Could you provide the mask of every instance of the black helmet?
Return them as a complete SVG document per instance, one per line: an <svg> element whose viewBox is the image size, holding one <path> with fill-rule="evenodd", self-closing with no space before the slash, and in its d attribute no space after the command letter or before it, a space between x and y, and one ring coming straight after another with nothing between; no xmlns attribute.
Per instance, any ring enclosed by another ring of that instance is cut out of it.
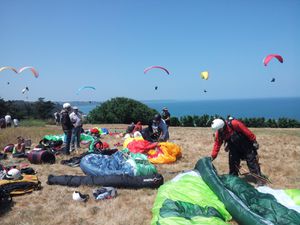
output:
<svg viewBox="0 0 300 225"><path fill-rule="evenodd" d="M160 121L161 119L161 115L160 114L156 114L154 117L155 122L156 121Z"/></svg>

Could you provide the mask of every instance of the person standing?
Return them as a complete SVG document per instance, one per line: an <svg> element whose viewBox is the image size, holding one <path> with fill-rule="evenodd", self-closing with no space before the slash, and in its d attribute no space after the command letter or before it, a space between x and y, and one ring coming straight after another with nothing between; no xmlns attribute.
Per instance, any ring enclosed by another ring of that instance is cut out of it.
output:
<svg viewBox="0 0 300 225"><path fill-rule="evenodd" d="M225 151L228 152L229 150L229 173L238 177L240 165L241 160L246 160L250 173L255 174L261 177L261 171L260 166L258 162L258 155L257 150L259 149L259 145L256 140L256 136L240 121L236 119L233 119L226 121L218 118L213 120L211 127L214 132L215 130L215 140L213 149L211 155L213 161L217 156L222 144L225 143Z"/></svg>
<svg viewBox="0 0 300 225"><path fill-rule="evenodd" d="M80 138L82 127L82 116L79 112L78 107L74 106L73 108L73 112L70 114L70 118L73 125L72 134L71 143L71 145L72 151L75 147L75 140L76 142L76 148L80 148Z"/></svg>
<svg viewBox="0 0 300 225"><path fill-rule="evenodd" d="M170 126L170 118L171 116L169 112L167 107L164 107L161 114L163 120L164 120L168 127Z"/></svg>
<svg viewBox="0 0 300 225"><path fill-rule="evenodd" d="M56 125L59 125L60 123L60 114L58 111L54 113L54 116Z"/></svg>
<svg viewBox="0 0 300 225"><path fill-rule="evenodd" d="M66 138L64 153L64 154L69 155L70 153L70 146L72 134L73 125L70 118L69 113L70 113L72 108L71 107L70 103L64 103L63 106L63 108L60 114L61 114L61 122L62 128Z"/></svg>
<svg viewBox="0 0 300 225"><path fill-rule="evenodd" d="M10 115L9 114L8 112L7 115L5 117L6 127L11 127L12 123L12 119Z"/></svg>
<svg viewBox="0 0 300 225"><path fill-rule="evenodd" d="M0 129L2 129L6 128L6 123L5 118L2 118L1 116L0 121Z"/></svg>
<svg viewBox="0 0 300 225"><path fill-rule="evenodd" d="M14 120L13 118L13 121L14 127L18 127L19 125L19 120L15 118Z"/></svg>

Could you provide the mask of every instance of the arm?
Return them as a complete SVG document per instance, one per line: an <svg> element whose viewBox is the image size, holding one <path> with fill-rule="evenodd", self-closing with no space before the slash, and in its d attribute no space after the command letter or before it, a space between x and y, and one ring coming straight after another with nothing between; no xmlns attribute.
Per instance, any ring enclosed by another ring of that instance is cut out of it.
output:
<svg viewBox="0 0 300 225"><path fill-rule="evenodd" d="M218 153L219 152L221 147L223 143L223 140L220 139L219 136L218 132L216 132L214 145L211 155L212 159L215 159L217 157Z"/></svg>

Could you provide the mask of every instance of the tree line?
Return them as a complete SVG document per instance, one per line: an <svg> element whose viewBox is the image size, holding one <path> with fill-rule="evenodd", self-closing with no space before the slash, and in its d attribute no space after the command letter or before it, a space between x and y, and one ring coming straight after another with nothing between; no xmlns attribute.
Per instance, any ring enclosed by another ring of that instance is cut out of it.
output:
<svg viewBox="0 0 300 225"><path fill-rule="evenodd" d="M158 111L149 107L141 102L132 99L121 97L113 98L104 102L91 111L88 115L87 120L88 123L94 123L103 124L107 123L114 124L129 124L132 122L136 122L140 121L145 125L149 123L149 122ZM0 117L4 117L8 112L13 118L22 119L35 119L46 120L53 119L53 112L61 110L62 106L61 104L49 101L45 101L43 97L34 102L18 101L5 101L0 97ZM262 117L257 118L237 118L249 127L259 127L282 128L300 128L300 122L297 120L288 118L270 119ZM194 116L171 117L171 126L194 127L210 127L213 119L222 117L216 115L212 116L206 114L201 116L194 115Z"/></svg>
<svg viewBox="0 0 300 225"><path fill-rule="evenodd" d="M62 108L60 104L49 101L45 101L44 98L39 98L37 101L33 102L22 101L18 100L10 101L4 101L1 97L0 99L0 117L3 117L8 114L12 116L12 118L23 119L39 119L43 120L52 119L53 117L53 113L58 110Z"/></svg>
<svg viewBox="0 0 300 225"><path fill-rule="evenodd" d="M298 120L287 118L281 117L283 118L273 119L267 119L263 117L258 117L260 118L235 118L243 122L246 126L251 127L255 127L259 128L260 127L281 128L300 128L300 123ZM184 116L177 118L179 117L171 117L171 126L193 127L209 127L211 126L211 122L216 118L223 118L217 115L213 116L205 115L207 114L200 116L193 115L195 116Z"/></svg>

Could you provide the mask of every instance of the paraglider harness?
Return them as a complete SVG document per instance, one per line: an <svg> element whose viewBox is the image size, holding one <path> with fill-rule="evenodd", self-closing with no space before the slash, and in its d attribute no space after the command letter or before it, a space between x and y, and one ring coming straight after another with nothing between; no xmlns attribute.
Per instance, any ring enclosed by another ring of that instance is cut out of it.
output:
<svg viewBox="0 0 300 225"><path fill-rule="evenodd" d="M48 140L44 138L45 139L42 139L36 147L39 148L50 151L51 152L55 154L58 154L61 149L63 142L62 140Z"/></svg>
<svg viewBox="0 0 300 225"><path fill-rule="evenodd" d="M244 160L246 159L246 155L252 152L253 152L253 154L257 155L257 150L253 148L253 143L242 133L235 130L232 124L232 121L235 120L233 117L233 119L229 119L224 122L233 130L233 133L228 140L225 140L224 146L225 144L225 149L232 151L237 151L239 154L242 160Z"/></svg>

